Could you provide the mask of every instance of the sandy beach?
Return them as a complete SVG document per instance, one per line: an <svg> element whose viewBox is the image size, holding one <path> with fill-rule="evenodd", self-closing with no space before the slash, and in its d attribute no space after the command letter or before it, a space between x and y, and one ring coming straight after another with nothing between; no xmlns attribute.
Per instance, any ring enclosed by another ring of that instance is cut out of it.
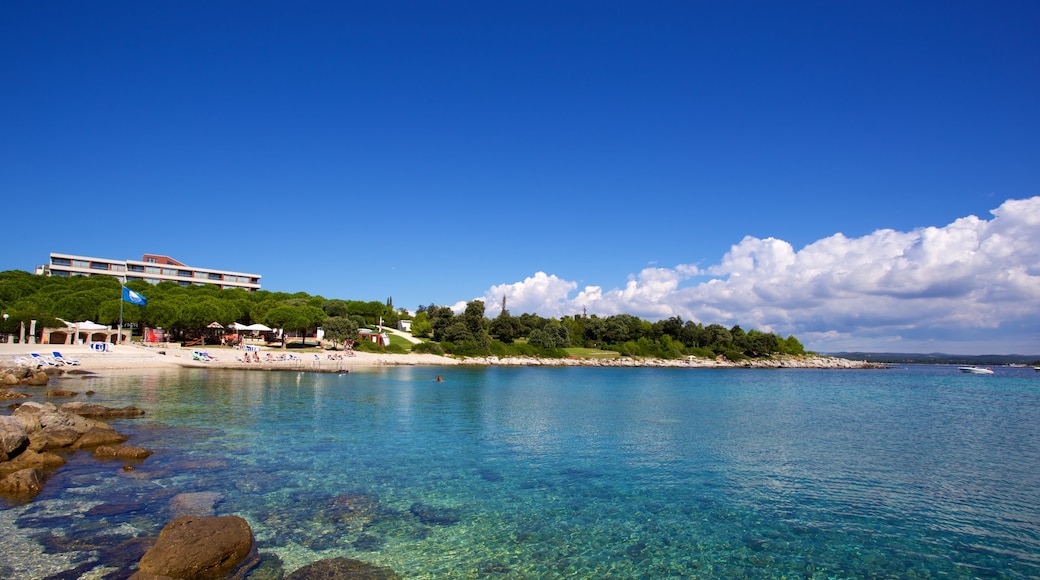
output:
<svg viewBox="0 0 1040 580"><path fill-rule="evenodd" d="M144 369L178 367L213 368L230 368L256 370L310 370L332 372L364 367L373 367L391 365L454 365L460 363L457 359L429 354L382 354L359 352L347 357L342 351L319 352L315 349L263 349L258 353L263 362L244 362L246 352L242 350L210 346L190 348L172 345L150 347L137 344L109 345L106 351L92 350L89 345L71 345L2 343L0 347L0 367L16 367L18 358L30 359L32 353L51 356L56 350L66 359L79 361L79 365L62 367L68 370L75 368L85 371L96 371L122 369ZM196 351L208 353L214 360L201 361L192 356ZM266 361L268 353L276 360ZM289 361L290 354L296 358Z"/></svg>
<svg viewBox="0 0 1040 580"><path fill-rule="evenodd" d="M673 360L620 357L609 359L543 359L527 357L476 357L460 358L427 354L402 354L355 352L348 355L342 351L319 351L315 349L296 349L264 348L258 352L262 362L244 362L246 351L220 347L142 346L138 344L108 345L108 351L92 350L89 345L72 345L1 343L0 348L0 367L17 367L19 358L29 359L32 353L51 356L54 351L60 352L64 358L79 361L79 365L61 367L65 370L97 371L121 369L147 369L177 367L210 368L230 368L248 370L304 370L322 372L340 372L383 366L447 366L462 365L485 366L578 366L633 367L731 368L736 367L771 368L877 368L872 363L822 356L789 357L737 362L702 358ZM208 353L213 360L197 360L193 353L199 351Z"/></svg>

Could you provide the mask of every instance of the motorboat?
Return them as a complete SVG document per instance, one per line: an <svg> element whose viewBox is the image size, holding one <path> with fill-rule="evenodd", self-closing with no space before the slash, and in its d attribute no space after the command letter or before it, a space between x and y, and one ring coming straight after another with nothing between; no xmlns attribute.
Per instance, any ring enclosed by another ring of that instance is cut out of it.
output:
<svg viewBox="0 0 1040 580"><path fill-rule="evenodd" d="M994 371L988 368L984 368L973 366L963 366L958 368L962 372L972 374L976 374L989 375L994 374Z"/></svg>

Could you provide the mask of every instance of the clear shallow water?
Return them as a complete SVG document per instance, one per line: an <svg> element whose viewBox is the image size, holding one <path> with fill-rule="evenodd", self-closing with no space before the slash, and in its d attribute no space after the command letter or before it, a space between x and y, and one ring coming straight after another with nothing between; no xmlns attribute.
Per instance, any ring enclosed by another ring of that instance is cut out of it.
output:
<svg viewBox="0 0 1040 580"><path fill-rule="evenodd" d="M145 407L147 418L112 422L135 443L157 452L131 471L77 452L31 505L0 507L0 558L0 577L124 577L162 526L175 515L170 500L180 493L218 492L217 514L235 513L248 519L269 567L276 555L286 573L315 560L342 555L390 567L407 578L526 578L556 576L580 578L1040 578L1040 373L1027 369L998 369L996 376L969 376L951 367L909 367L878 371L535 368L417 368L333 374L190 370L61 380L61 388L96 391L93 402Z"/></svg>

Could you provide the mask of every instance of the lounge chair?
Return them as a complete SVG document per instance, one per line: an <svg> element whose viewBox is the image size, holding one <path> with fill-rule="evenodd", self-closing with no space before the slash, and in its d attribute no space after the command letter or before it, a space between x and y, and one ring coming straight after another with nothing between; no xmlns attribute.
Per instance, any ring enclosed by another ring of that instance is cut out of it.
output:
<svg viewBox="0 0 1040 580"><path fill-rule="evenodd" d="M54 360L65 365L70 366L77 366L81 364L79 360L65 358L61 353L57 351L53 351L52 354Z"/></svg>
<svg viewBox="0 0 1040 580"><path fill-rule="evenodd" d="M33 360L37 362L39 366L57 366L60 364L50 357L41 355L37 353L30 353Z"/></svg>

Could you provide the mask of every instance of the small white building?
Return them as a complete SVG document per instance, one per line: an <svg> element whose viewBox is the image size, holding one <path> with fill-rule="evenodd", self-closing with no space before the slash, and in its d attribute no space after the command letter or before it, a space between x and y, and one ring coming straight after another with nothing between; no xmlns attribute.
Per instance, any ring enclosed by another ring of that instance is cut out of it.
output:
<svg viewBox="0 0 1040 580"><path fill-rule="evenodd" d="M411 320L399 320L397 323L397 330L405 332L411 332L411 328L412 322Z"/></svg>

